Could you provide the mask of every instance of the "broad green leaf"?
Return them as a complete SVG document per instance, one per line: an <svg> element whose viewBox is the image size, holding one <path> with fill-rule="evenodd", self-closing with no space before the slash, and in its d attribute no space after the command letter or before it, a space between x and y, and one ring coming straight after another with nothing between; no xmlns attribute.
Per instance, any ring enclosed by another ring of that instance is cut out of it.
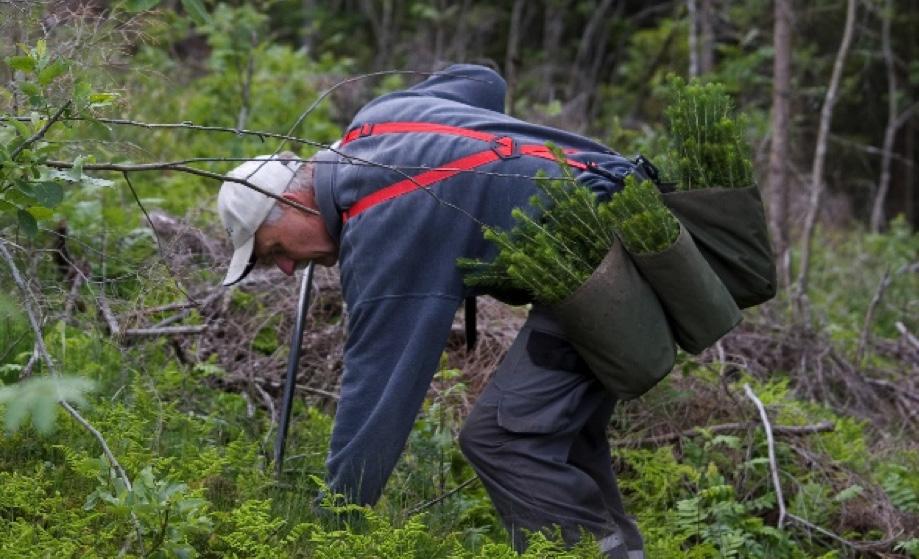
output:
<svg viewBox="0 0 919 559"><path fill-rule="evenodd" d="M56 78L66 72L67 66L62 60L56 60L40 71L38 75L38 80L41 85L46 86L50 84Z"/></svg>
<svg viewBox="0 0 919 559"><path fill-rule="evenodd" d="M151 9L159 4L161 0L126 0L122 5L127 12L139 12Z"/></svg>
<svg viewBox="0 0 919 559"><path fill-rule="evenodd" d="M73 84L73 97L76 105L81 106L85 104L92 92L92 86L88 81L80 79Z"/></svg>
<svg viewBox="0 0 919 559"><path fill-rule="evenodd" d="M201 0L182 0L182 4L186 11L196 23L204 25L210 21L210 15L206 10Z"/></svg>
<svg viewBox="0 0 919 559"><path fill-rule="evenodd" d="M43 58L47 53L47 42L43 39L39 39L36 44L35 49L35 53L38 55L39 59Z"/></svg>
<svg viewBox="0 0 919 559"><path fill-rule="evenodd" d="M118 98L117 93L107 92L95 92L89 96L90 107L95 108L100 108L110 106L114 100Z"/></svg>
<svg viewBox="0 0 919 559"><path fill-rule="evenodd" d="M43 220L50 219L54 214L53 210L49 208L42 206L31 206L26 210L37 220Z"/></svg>
<svg viewBox="0 0 919 559"><path fill-rule="evenodd" d="M31 82L19 82L18 85L19 89L26 95L31 97L40 95L41 91L37 85Z"/></svg>
<svg viewBox="0 0 919 559"><path fill-rule="evenodd" d="M73 163L73 167L69 171L69 175L75 180L80 180L83 174L83 163L85 158L82 156L78 156Z"/></svg>
<svg viewBox="0 0 919 559"><path fill-rule="evenodd" d="M86 405L85 394L93 390L94 384L91 380L78 377L35 377L10 386L0 388L0 404L6 404L5 423L7 430L14 431L18 429L27 417L31 415L33 424L41 433L48 433L53 429L58 401L65 401L78 405Z"/></svg>
<svg viewBox="0 0 919 559"><path fill-rule="evenodd" d="M30 137L32 134L31 130L22 122L12 117L5 119L16 129L18 133L21 137L26 138Z"/></svg>
<svg viewBox="0 0 919 559"><path fill-rule="evenodd" d="M58 205L63 199L63 190L61 186L54 182L47 181L35 184L33 188L35 199L42 205L48 208L52 208Z"/></svg>
<svg viewBox="0 0 919 559"><path fill-rule="evenodd" d="M17 182L15 186L17 187L18 191L25 195L31 199L35 199L35 192L34 188L35 184L27 182Z"/></svg>
<svg viewBox="0 0 919 559"><path fill-rule="evenodd" d="M6 62L12 69L30 73L34 71L36 66L36 60L30 56L17 55L6 58Z"/></svg>
<svg viewBox="0 0 919 559"><path fill-rule="evenodd" d="M38 231L37 223L34 217L27 211L22 209L18 209L17 214L19 225L25 234L30 237L34 237Z"/></svg>

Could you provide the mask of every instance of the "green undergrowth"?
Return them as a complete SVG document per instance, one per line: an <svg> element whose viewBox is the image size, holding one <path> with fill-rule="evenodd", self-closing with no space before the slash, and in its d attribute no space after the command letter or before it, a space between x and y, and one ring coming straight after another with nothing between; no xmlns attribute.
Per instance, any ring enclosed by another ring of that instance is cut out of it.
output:
<svg viewBox="0 0 919 559"><path fill-rule="evenodd" d="M148 557L485 558L516 557L481 484L475 481L439 503L432 500L473 477L454 440L461 421L459 404L468 394L459 371L441 370L437 382L448 387L426 401L404 455L380 503L373 510L329 501L317 504L331 424L330 416L297 402L282 482L276 482L269 458L273 437L266 411L259 409L250 418L243 397L207 387L224 373L215 365L180 366L158 342L121 351L100 335L54 325L45 339L65 371L76 371L99 384L83 412L108 442L134 484L130 492L116 481L94 438L59 410L55 431L44 435L28 426L0 437L0 557L84 556L88 557L141 556L139 538ZM638 437L627 405L614 419L614 461L629 512L637 517L651 558L828 558L845 556L829 542L792 527L775 528L776 500L769 475L766 444L761 430L684 438L680 445L636 446L627 442ZM869 508L879 490L903 513L919 514L919 454L914 450L874 451L875 434L866 423L837 415L822 406L794 399L789 377L779 373L767 383L742 375L729 383L736 394L747 381L771 411L776 425L809 425L825 419L836 423L835 431L777 441L777 451L789 512L823 526L837 526L841 518ZM718 372L685 358L680 371L644 398L641 405L656 409L692 401L694 394L682 388L684 377L715 385ZM526 557L600 558L590 539L568 550L549 535L535 533ZM795 448L802 448L833 469L813 468L800 460ZM881 539L879 530L851 530L841 535L853 539ZM899 550L915 554L917 540L904 537Z"/></svg>
<svg viewBox="0 0 919 559"><path fill-rule="evenodd" d="M20 415L0 436L0 559L41 557L374 558L509 558L515 556L488 497L456 445L462 406L471 397L459 371L440 371L437 393L426 402L402 458L379 504L371 509L318 502L332 422L328 413L296 401L282 480L275 480L271 460L274 432L266 409L249 407L241 394L220 389L225 372L212 360L181 362L167 340L116 344L104 332L93 305L101 284L116 313L178 301L184 294L158 258L156 244L122 176L109 174L106 180L68 181L66 196L39 216L37 236L30 241L13 219L0 216L0 234L26 248L16 254L42 303L46 344L63 374L93 381L73 387L73 401L108 443L132 484L129 489L103 457L98 441L56 405L48 384L16 385L34 342L15 287L0 264L0 380L4 388L28 389L29 399L0 404L1 416ZM919 516L919 451L906 434L882 431L856 418L794 397L794 379L782 370L754 378L739 364L725 377L682 355L680 370L638 402L619 407L613 426L614 461L629 512L638 518L650 558L829 558L853 555L826 538L791 525L777 530L777 508L761 429L686 437L678 444L640 445L649 416L699 402L692 384L731 391L738 400L707 412L714 423L757 419L740 387L749 381L778 426L834 421L835 431L778 440L777 455L788 511L850 539L882 539L875 503L888 502L909 521ZM284 131L320 90L319 76L349 72L349 61L311 60L304 52L271 44L265 20L253 9L220 6L200 36L213 50L201 60L177 60L165 45L188 32L176 20L150 30L131 58L130 72L98 87L119 94L99 116L127 116L151 122L191 122L233 127L239 123L243 102L239 85L250 53L256 61L245 125L254 129ZM875 337L896 338L898 320L917 333L917 275L907 268L919 250L919 237L900 220L885 235L821 231L814 256L810 296L818 325L842 348L853 350L883 271L890 269L892 280L876 309L871 332ZM247 156L274 151L278 144L257 137L108 126L86 122L55 126L47 153L65 161L91 152L96 161L168 161L197 156ZM149 210L163 210L212 227L214 183L176 173L133 174L137 194ZM56 245L48 230L66 218L70 256L84 267L95 291L80 291L87 308L73 313L70 325L57 321L70 289L46 251ZM534 534L526 557L598 558L592 541L567 550L549 534ZM293 133L327 142L341 133L324 104ZM255 333L254 349L267 359L284 352L272 330L288 317L281 316ZM185 285L215 285L219 273L198 262L191 254ZM902 556L919 557L919 536L912 521L894 546ZM237 290L229 302L260 314L272 312L255 297ZM865 364L896 369L897 363L867 351ZM48 372L39 362L32 375L46 384ZM235 163L200 163L206 169L227 170ZM709 423L684 424L672 417L675 430ZM193 313L185 324L201 320Z"/></svg>

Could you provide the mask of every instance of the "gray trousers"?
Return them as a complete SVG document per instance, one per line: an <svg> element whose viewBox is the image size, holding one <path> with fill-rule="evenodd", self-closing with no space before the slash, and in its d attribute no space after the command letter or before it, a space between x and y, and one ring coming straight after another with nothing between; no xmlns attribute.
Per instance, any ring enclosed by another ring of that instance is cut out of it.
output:
<svg viewBox="0 0 919 559"><path fill-rule="evenodd" d="M519 552L526 548L526 532L559 526L565 542L572 543L579 539L583 529L593 534L609 557L616 559L637 559L643 557L643 541L634 522L626 516L611 463L611 454L606 431L616 401L593 376L547 311L534 308L496 372L476 403L459 436L460 447L481 479Z"/></svg>

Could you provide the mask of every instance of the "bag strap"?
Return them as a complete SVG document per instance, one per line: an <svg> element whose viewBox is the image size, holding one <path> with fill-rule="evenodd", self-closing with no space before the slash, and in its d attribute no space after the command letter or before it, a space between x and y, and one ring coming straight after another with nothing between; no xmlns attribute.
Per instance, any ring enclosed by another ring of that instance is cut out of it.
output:
<svg viewBox="0 0 919 559"><path fill-rule="evenodd" d="M340 146L343 147L352 142L368 137L392 134L425 133L464 137L488 143L489 148L454 160L392 184L363 197L342 213L342 224L374 206L450 178L464 171L469 171L501 159L510 159L522 156L536 157L555 161L555 156L546 146L538 144L518 144L515 139L509 136L499 136L489 133L456 126L424 122L396 121L398 122L366 123L348 131L342 139ZM568 158L564 161L570 166L583 170L590 168L587 164ZM575 154L578 150L564 149L564 154Z"/></svg>

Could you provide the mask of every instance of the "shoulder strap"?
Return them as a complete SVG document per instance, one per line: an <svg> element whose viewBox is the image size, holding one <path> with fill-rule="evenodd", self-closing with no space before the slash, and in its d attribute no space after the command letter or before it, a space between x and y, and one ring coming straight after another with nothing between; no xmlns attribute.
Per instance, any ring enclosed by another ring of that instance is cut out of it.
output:
<svg viewBox="0 0 919 559"><path fill-rule="evenodd" d="M406 178L372 193L360 199L342 214L342 222L344 223L376 205L420 189L425 188L463 172L470 171L499 159L509 159L522 156L537 157L549 160L555 160L555 156L546 146L538 144L527 144L519 145L511 136L499 136L489 133L466 128L434 123L403 121L396 122L366 123L351 129L341 140L342 148L350 143L367 137L391 134L420 133L429 133L465 137L488 143L489 148L446 163L411 177ZM583 170L589 168L586 164L566 157L565 164ZM575 154L576 150L564 149L565 154Z"/></svg>

